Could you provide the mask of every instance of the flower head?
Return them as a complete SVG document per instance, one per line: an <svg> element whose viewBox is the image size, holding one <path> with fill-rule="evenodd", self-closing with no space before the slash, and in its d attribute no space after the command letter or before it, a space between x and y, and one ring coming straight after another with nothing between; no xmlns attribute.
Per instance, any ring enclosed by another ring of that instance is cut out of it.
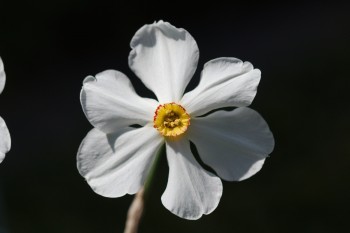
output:
<svg viewBox="0 0 350 233"><path fill-rule="evenodd" d="M4 158L6 153L10 150L11 144L11 140L9 132L4 120L0 117L0 162L2 162ZM1 94L3 90L5 85L6 77L4 70L4 66L1 57L0 60L0 92Z"/></svg>
<svg viewBox="0 0 350 233"><path fill-rule="evenodd" d="M190 124L190 116L182 106L178 104L174 103L169 103L165 104L162 104L158 106L155 112L154 119L154 126L163 136L168 137L176 137L186 132L187 129Z"/></svg>
<svg viewBox="0 0 350 233"><path fill-rule="evenodd" d="M96 193L108 197L117 197L138 192L143 185L155 158L156 151L165 143L169 170L168 183L161 199L164 206L174 214L187 219L198 219L204 214L210 214L217 206L222 194L222 183L219 177L229 181L239 181L250 177L260 170L267 156L273 150L274 140L267 124L259 114L246 106L250 105L255 96L261 73L258 69L254 69L251 63L234 58L217 58L206 63L202 72L200 82L196 88L184 94L185 89L196 70L199 54L196 42L186 30L177 28L166 22L160 21L150 25L146 25L137 31L131 42L131 51L129 57L129 66L147 87L155 93L157 100L139 97L135 92L129 80L123 73L113 70L107 70L94 76L89 76L84 80L81 95L81 102L85 115L95 128L90 131L81 144L77 157L78 170ZM216 174L203 169L193 156L190 146L190 140L194 143L203 162L213 168ZM238 107L232 111L217 110L210 114L205 114L221 108L230 106ZM140 124L141 128L129 127L134 124Z"/></svg>

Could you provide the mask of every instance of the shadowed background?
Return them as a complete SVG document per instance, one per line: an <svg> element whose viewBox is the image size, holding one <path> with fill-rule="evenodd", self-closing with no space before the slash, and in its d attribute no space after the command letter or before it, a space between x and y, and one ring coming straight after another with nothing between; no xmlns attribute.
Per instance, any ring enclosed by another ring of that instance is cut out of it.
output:
<svg viewBox="0 0 350 233"><path fill-rule="evenodd" d="M132 199L130 195L115 199L104 198L94 193L76 170L76 153L83 138L92 127L86 119L80 106L79 95L83 79L107 69L118 69L130 78L139 94L146 97L152 95L128 68L127 60L130 49L129 42L136 31L142 26L161 19L188 30L197 41L200 51L199 67L189 88L193 88L197 82L204 63L219 56L236 57L250 62L263 72L257 95L251 107L261 113L268 123L275 137L276 148L258 174L243 182L224 182L223 196L217 209L211 214L196 221L183 220L172 214L161 205L160 197L166 186L168 169L165 157L157 174L153 192L139 232L199 232L203 233L222 232L309 232L344 232L348 227L350 200L350 177L349 108L348 95L350 84L348 72L350 48L348 6L344 5L314 3L304 4L265 4L251 5L243 3L220 4L215 2L210 5L203 3L196 8L180 2L97 1L69 0L21 2L0 0L0 55L4 62L7 80L4 91L0 97L0 114L5 120L12 136L12 148L0 166L0 233L106 233L123 231L126 213Z"/></svg>

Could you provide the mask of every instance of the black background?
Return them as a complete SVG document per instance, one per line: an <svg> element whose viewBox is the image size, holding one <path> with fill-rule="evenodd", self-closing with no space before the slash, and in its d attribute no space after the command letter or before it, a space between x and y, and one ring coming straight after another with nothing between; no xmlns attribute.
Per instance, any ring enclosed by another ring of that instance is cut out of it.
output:
<svg viewBox="0 0 350 233"><path fill-rule="evenodd" d="M165 189L168 172L166 160L162 160L161 168L157 175L156 184L139 232L241 232L343 232L347 230L350 216L350 168L349 118L350 114L348 96L350 84L349 73L349 7L344 4L299 3L289 4L264 3L253 5L243 1L226 3L216 1L190 6L189 1L164 2L66 0L40 1L0 1L0 55L4 62L7 79L4 91L0 97L0 114L5 120L12 136L12 148L0 166L0 233L106 233L123 231L126 213L133 196L127 196L115 199L104 198L94 193L79 174L76 168L76 155L80 142L92 127L86 119L80 106L79 95L84 77L109 69L116 69L125 73L132 81L140 95L148 96L152 95L128 68L127 59L130 50L129 43L135 32L142 26L161 19L188 30L197 41L200 51L199 65L190 89L198 82L199 73L206 61L222 56L235 57L250 62L263 72L257 95L251 107L261 113L268 123L276 139L276 147L260 172L248 180L237 183L224 182L223 196L217 209L211 214L196 221L183 220L172 214L161 205L160 196Z"/></svg>

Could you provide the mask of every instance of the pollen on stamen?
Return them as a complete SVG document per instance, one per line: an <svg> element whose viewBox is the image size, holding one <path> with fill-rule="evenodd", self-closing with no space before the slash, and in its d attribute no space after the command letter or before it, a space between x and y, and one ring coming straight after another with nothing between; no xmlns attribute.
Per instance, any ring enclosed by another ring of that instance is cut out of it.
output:
<svg viewBox="0 0 350 233"><path fill-rule="evenodd" d="M190 124L190 116L182 106L178 104L174 103L166 103L168 104L159 105L155 111L154 120L154 126L160 133L162 135L166 137L175 137L185 133L187 129Z"/></svg>

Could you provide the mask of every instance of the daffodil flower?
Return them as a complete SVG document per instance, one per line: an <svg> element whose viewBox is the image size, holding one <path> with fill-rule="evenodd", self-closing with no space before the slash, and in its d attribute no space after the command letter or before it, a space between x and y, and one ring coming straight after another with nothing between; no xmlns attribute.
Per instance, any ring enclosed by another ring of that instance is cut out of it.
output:
<svg viewBox="0 0 350 233"><path fill-rule="evenodd" d="M123 73L113 70L107 70L94 76L89 76L84 80L81 95L81 103L86 117L95 128L90 131L82 142L77 155L78 170L95 192L106 197L117 197L138 192L144 184L159 148L165 143L166 153L169 169L169 173L167 186L161 198L163 205L174 214L185 219L198 219L204 214L209 214L217 207L223 191L221 178L228 181L239 181L249 178L260 170L267 156L273 150L274 140L267 124L259 114L246 106L250 105L256 93L261 74L260 70L254 69L251 63L234 58L217 58L206 63L202 72L200 82L196 88L184 94L187 85L195 72L199 56L199 51L195 40L186 30L177 28L166 22L160 21L150 25L146 25L138 30L131 41L131 51L129 57L129 65L132 70L150 90L152 90L158 99L143 98L136 94L130 81ZM189 143L194 142L202 161L216 171L216 175L202 168L193 155ZM230 106L238 107L234 111L214 110ZM136 124L141 125L141 128L129 127Z"/></svg>
<svg viewBox="0 0 350 233"><path fill-rule="evenodd" d="M5 154L10 150L11 144L11 140L9 132L4 120L0 116L0 162L2 162L5 157ZM0 94L1 94L3 90L5 85L6 77L4 70L4 66L1 57L0 60Z"/></svg>

